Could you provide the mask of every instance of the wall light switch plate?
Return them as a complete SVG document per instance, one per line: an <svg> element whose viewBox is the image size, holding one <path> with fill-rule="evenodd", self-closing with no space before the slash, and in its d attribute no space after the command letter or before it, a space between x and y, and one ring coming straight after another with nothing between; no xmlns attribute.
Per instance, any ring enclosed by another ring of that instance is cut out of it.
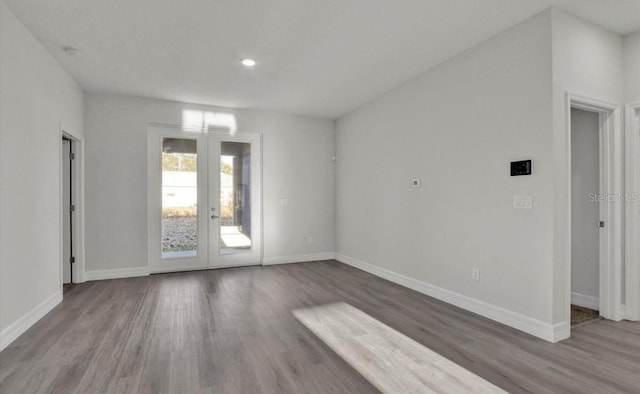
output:
<svg viewBox="0 0 640 394"><path fill-rule="evenodd" d="M420 187L421 185L421 180L418 178L413 178L412 181L412 186L415 187Z"/></svg>
<svg viewBox="0 0 640 394"><path fill-rule="evenodd" d="M514 196L513 199L513 207L516 209L532 209L532 196Z"/></svg>

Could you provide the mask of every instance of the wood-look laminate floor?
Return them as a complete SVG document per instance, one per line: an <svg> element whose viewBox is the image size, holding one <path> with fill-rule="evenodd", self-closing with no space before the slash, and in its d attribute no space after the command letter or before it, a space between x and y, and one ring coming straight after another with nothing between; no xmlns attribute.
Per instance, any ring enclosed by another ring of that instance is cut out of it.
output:
<svg viewBox="0 0 640 394"><path fill-rule="evenodd" d="M341 302L345 302L508 392L572 392L581 393L640 392L640 323L600 321L574 329L571 338L558 344L549 343L334 261L264 267L254 267L157 275L149 277L84 283L65 295L64 301L0 354L0 393L130 393L227 393L376 392L376 388L294 317L293 310Z"/></svg>

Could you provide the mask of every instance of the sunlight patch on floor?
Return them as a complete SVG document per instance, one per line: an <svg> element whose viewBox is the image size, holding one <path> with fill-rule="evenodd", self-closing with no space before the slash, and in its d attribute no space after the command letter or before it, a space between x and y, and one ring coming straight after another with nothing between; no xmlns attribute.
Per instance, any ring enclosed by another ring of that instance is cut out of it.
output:
<svg viewBox="0 0 640 394"><path fill-rule="evenodd" d="M345 303L337 303L297 310L293 311L294 316L372 384L384 393L505 393L501 389L489 382L366 314L358 309Z"/></svg>
<svg viewBox="0 0 640 394"><path fill-rule="evenodd" d="M223 248L247 248L251 246L251 240L244 234L239 230L237 226L221 226L221 237L223 244L224 242Z"/></svg>

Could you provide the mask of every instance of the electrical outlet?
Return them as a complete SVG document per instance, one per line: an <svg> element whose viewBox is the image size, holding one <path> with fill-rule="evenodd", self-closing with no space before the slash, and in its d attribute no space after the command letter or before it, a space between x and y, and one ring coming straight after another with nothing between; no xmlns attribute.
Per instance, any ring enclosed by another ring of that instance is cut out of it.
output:
<svg viewBox="0 0 640 394"><path fill-rule="evenodd" d="M314 240L313 237L309 236L307 238L308 244L313 244Z"/></svg>
<svg viewBox="0 0 640 394"><path fill-rule="evenodd" d="M478 268L472 268L472 279L478 281L480 278L480 269Z"/></svg>
<svg viewBox="0 0 640 394"><path fill-rule="evenodd" d="M288 204L288 199L281 199L280 202L281 206L287 206Z"/></svg>

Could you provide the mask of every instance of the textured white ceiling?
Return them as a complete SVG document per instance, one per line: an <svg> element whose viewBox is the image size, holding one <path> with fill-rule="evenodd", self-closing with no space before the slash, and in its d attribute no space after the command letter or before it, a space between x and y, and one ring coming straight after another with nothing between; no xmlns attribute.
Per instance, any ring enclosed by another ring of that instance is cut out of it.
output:
<svg viewBox="0 0 640 394"><path fill-rule="evenodd" d="M640 28L640 0L3 0L78 81L85 90L118 93L230 107L252 108L335 118L352 110L448 58L468 48L550 6L555 6L623 35ZM239 62L244 57L255 58L259 64L253 69L243 68ZM60 46L73 46L82 53L75 57L66 56Z"/></svg>

